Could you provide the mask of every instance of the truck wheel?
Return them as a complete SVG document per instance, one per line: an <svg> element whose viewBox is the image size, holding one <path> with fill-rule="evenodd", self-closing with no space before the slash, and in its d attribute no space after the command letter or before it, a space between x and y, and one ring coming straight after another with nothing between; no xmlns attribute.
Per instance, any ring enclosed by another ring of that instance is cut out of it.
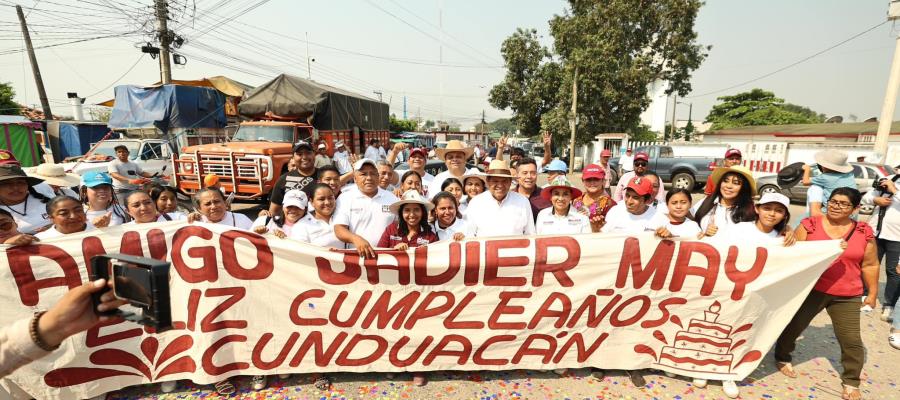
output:
<svg viewBox="0 0 900 400"><path fill-rule="evenodd" d="M691 174L687 173L679 173L674 176L672 180L672 184L673 188L678 188L685 189L691 191L694 189L695 183L695 179Z"/></svg>
<svg viewBox="0 0 900 400"><path fill-rule="evenodd" d="M765 185L759 189L759 193L760 195L770 193L774 194L776 193L780 193L780 192L779 188L773 185Z"/></svg>

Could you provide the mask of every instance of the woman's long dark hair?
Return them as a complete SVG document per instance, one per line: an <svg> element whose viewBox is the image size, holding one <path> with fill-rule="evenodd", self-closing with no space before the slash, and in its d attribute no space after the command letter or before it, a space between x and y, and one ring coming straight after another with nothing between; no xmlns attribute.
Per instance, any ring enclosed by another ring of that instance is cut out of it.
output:
<svg viewBox="0 0 900 400"><path fill-rule="evenodd" d="M690 191L686 189L682 188L674 188L668 192L665 197L666 207L668 207L668 203L671 198L676 194L684 194L687 198L690 204L692 204L692 195ZM686 219L692 221L697 221L692 215L689 210L686 216Z"/></svg>
<svg viewBox="0 0 900 400"><path fill-rule="evenodd" d="M111 207L114 214L120 218L125 222L128 222L132 220L130 214L128 214L126 209L119 205L118 199L112 186L110 185L111 198L106 208L108 209ZM87 187L82 185L79 190L79 195L81 199L81 203L89 206L89 202L87 194Z"/></svg>
<svg viewBox="0 0 900 400"><path fill-rule="evenodd" d="M51 199L43 194L40 193L36 191L32 185L28 185L28 191L30 195L36 198L41 202L45 204L49 202Z"/></svg>
<svg viewBox="0 0 900 400"><path fill-rule="evenodd" d="M716 206L716 201L720 199L721 195L721 187L725 179L729 176L737 176L742 182L740 190L734 202L734 207L731 213L731 218L734 223L747 222L754 222L756 219L756 212L754 206L750 184L747 178L741 174L736 172L727 172L720 179L713 194L704 199L693 218L700 223L706 215Z"/></svg>
<svg viewBox="0 0 900 400"><path fill-rule="evenodd" d="M454 177L449 177L451 178L446 178L444 182L442 184L441 190L444 191L451 184L455 183L460 186L463 190L463 192L465 187L460 180Z"/></svg>
<svg viewBox="0 0 900 400"><path fill-rule="evenodd" d="M402 217L402 214L405 207L412 206L416 206L421 207L422 213L419 225L419 230L420 234L429 234L433 232L428 221L428 216L427 209L424 205L418 204L403 204L398 210L398 229L400 236L405 238L409 233L409 228L406 222Z"/></svg>

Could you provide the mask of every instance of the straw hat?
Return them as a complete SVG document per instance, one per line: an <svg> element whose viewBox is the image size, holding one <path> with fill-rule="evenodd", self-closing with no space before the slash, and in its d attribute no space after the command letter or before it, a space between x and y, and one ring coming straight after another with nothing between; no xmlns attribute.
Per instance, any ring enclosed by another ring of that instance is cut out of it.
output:
<svg viewBox="0 0 900 400"><path fill-rule="evenodd" d="M509 163L505 160L499 160L493 159L490 163L486 171L485 177L489 177L514 178L510 173Z"/></svg>
<svg viewBox="0 0 900 400"><path fill-rule="evenodd" d="M446 153L455 152L463 152L465 159L469 158L474 154L474 149L470 147L466 146L464 142L457 140L450 140L445 148L439 148L435 149L436 156L440 159L445 160Z"/></svg>
<svg viewBox="0 0 900 400"><path fill-rule="evenodd" d="M402 194L401 199L393 203L390 207L390 211L395 214L398 213L401 207L406 204L419 204L426 208L426 212L430 212L434 207L432 203L427 201L419 192L413 189L411 189Z"/></svg>
<svg viewBox="0 0 900 400"><path fill-rule="evenodd" d="M836 150L824 150L815 154L814 158L817 163L823 167L841 173L848 173L853 170L853 166L847 162L848 157L847 153Z"/></svg>
<svg viewBox="0 0 900 400"><path fill-rule="evenodd" d="M462 179L463 184L465 185L465 181L470 178L474 178L478 179L482 181L482 183L486 185L486 175L476 168L472 168L467 170L463 176Z"/></svg>
<svg viewBox="0 0 900 400"><path fill-rule="evenodd" d="M71 187L78 186L81 180L81 176L71 173L67 173L62 165L45 163L46 164L41 164L36 167L29 168L25 171L27 175L43 180L46 184L62 187Z"/></svg>
<svg viewBox="0 0 900 400"><path fill-rule="evenodd" d="M545 200L550 201L553 190L559 188L565 188L570 190L572 199L579 198L583 193L578 189L564 176L558 176L551 181L548 185L543 188L540 195Z"/></svg>
<svg viewBox="0 0 900 400"><path fill-rule="evenodd" d="M751 195L755 196L757 193L756 181L753 176L750 170L742 166L737 165L730 167L719 167L714 170L711 175L714 186L718 186L719 182L724 175L730 172L739 174L745 177L749 182L751 189Z"/></svg>

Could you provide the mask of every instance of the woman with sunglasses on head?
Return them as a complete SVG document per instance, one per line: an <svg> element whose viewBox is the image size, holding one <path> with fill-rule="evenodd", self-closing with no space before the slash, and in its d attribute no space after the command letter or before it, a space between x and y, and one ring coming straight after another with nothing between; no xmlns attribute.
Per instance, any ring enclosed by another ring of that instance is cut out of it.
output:
<svg viewBox="0 0 900 400"><path fill-rule="evenodd" d="M130 221L130 217L124 208L120 205L113 188L113 180L111 176L103 172L92 172L85 173L82 177L82 185L80 189L80 196L84 204L87 218L93 226L100 228L119 225L124 223Z"/></svg>
<svg viewBox="0 0 900 400"><path fill-rule="evenodd" d="M862 196L856 188L841 187L833 190L827 202L825 215L803 219L794 232L798 240L841 240L842 252L823 273L792 319L782 332L775 345L775 359L778 370L788 377L796 378L797 374L791 363L797 339L809 325L813 318L824 309L828 312L841 352L841 364L843 368L841 379L843 386L842 399L856 400L862 397L859 389L861 372L865 361L865 351L860 332L860 310L863 305L875 307L878 288L879 264L873 230L869 225L851 218L858 210ZM863 283L868 287L868 292L862 301Z"/></svg>

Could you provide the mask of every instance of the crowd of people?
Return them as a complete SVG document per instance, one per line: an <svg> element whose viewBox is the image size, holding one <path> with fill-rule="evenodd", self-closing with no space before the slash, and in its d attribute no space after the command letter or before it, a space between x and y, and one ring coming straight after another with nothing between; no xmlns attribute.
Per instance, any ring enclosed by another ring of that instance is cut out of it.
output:
<svg viewBox="0 0 900 400"><path fill-rule="evenodd" d="M860 309L876 307L880 259L885 257L888 279L883 301L882 320L894 320L889 339L892 346L900 349L900 308L895 306L900 295L900 200L895 177L883 181L863 198L852 179L847 180L847 154L826 150L816 156L818 174L806 168L802 181L811 185L807 216L792 228L788 198L778 192L759 195L752 172L742 166L741 151L730 148L705 185L706 196L696 201L688 189L665 190L660 177L648 168L647 153L628 151L621 161L620 182L612 186L609 150L601 152L599 162L583 167L580 190L573 182L565 162L551 157L549 135L544 135L544 156L538 161L516 147L510 150L506 161L505 138L485 151L454 139L433 153L446 164L446 170L434 176L424 170L430 152L398 143L387 149L374 140L361 158L348 153L343 142L335 143L336 152L329 158L325 146L301 142L294 146L291 171L284 173L272 192L270 204L253 219L231 210L231 202L212 175L204 178L205 187L193 195L191 207L180 208L177 190L164 185L146 183L147 174L127 164L127 150L109 173L95 172L78 177L78 191L60 191L72 186L73 178L62 172L26 173L10 155L0 157L0 243L18 245L115 225L179 220L218 224L332 248L355 250L362 257L373 258L377 249L405 250L448 240L522 235L633 234L652 232L661 239L678 238L728 244L790 246L799 240L840 240L843 253L832 262L779 338L775 350L778 369L788 377L798 375L790 361L797 339L819 311L828 310L841 350L843 398L858 399L864 350L860 334ZM863 200L877 204L877 224L872 226L855 218ZM722 388L729 398L739 396L738 382L725 381ZM235 393L235 387L227 379L214 385L221 394ZM626 371L636 386L646 385L641 371ZM253 389L262 389L268 384L265 375L252 378ZM316 387L325 388L331 383L326 375L315 375ZM427 373L412 373L415 385L426 385ZM547 186L537 185L538 174L546 174ZM394 170L396 160L403 159L407 169ZM174 382L165 382L163 391L174 390ZM694 379L695 386L706 386L705 380Z"/></svg>

